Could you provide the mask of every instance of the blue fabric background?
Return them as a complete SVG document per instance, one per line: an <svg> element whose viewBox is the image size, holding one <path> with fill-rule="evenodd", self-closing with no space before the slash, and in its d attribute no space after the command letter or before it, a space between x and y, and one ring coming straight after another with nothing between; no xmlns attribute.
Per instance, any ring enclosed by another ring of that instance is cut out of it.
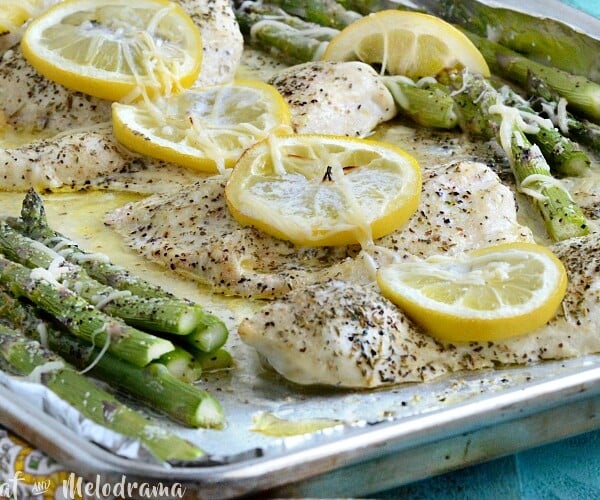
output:
<svg viewBox="0 0 600 500"><path fill-rule="evenodd" d="M600 18L600 0L562 0L562 2L583 11L593 15Z"/></svg>
<svg viewBox="0 0 600 500"><path fill-rule="evenodd" d="M595 431L482 464L407 485L391 490L372 495L372 497L384 500L390 499L409 500L463 500L593 500L600 499L600 431ZM600 0L561 0L565 3L600 18Z"/></svg>

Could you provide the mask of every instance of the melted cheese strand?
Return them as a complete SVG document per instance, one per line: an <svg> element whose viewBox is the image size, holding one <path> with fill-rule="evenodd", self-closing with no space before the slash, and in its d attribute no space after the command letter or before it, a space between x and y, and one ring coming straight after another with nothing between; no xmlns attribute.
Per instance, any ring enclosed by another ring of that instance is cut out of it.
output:
<svg viewBox="0 0 600 500"><path fill-rule="evenodd" d="M102 310L106 305L115 300L118 299L132 296L132 293L128 290L114 290L114 291L105 296L97 295L99 296L93 296L91 299L92 304L98 309Z"/></svg>
<svg viewBox="0 0 600 500"><path fill-rule="evenodd" d="M50 361L41 365L36 366L24 379L31 382L42 384L42 376L47 373L51 373L62 369L66 367L63 361L56 360L54 361Z"/></svg>
<svg viewBox="0 0 600 500"><path fill-rule="evenodd" d="M569 131L567 110L566 108L568 103L565 98L561 97L558 102L556 109L556 124L559 129L563 134L568 135Z"/></svg>
<svg viewBox="0 0 600 500"><path fill-rule="evenodd" d="M107 333L104 345L95 358L90 364L79 372L80 374L84 374L88 372L94 368L104 355L107 351L110 346L111 339L111 335ZM95 331L93 335L92 339L98 334L106 330L106 324L104 326Z"/></svg>
<svg viewBox="0 0 600 500"><path fill-rule="evenodd" d="M560 181L554 177L542 174L531 174L524 179L517 188L519 192L526 194L538 200L544 200L548 198L540 192L544 189L553 186L563 189L569 195L569 199L572 201L571 196Z"/></svg>

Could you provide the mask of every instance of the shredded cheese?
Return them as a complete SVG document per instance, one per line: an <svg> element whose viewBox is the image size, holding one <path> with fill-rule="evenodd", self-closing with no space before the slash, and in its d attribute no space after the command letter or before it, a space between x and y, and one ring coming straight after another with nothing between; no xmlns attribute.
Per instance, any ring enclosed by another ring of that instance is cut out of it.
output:
<svg viewBox="0 0 600 500"><path fill-rule="evenodd" d="M98 309L102 309L111 302L119 298L128 297L132 295L129 290L114 290L114 291L105 296L100 295L94 296L91 299L92 304Z"/></svg>
<svg viewBox="0 0 600 500"><path fill-rule="evenodd" d="M438 83L438 82L434 77L428 76L427 77L423 77L418 80L417 79L416 85L417 87L421 87L429 85L434 85ZM411 82L412 82L412 80L408 78L405 79Z"/></svg>
<svg viewBox="0 0 600 500"><path fill-rule="evenodd" d="M566 108L567 104L567 100L561 97L558 102L556 110L556 124L559 129L563 134L567 135L569 131L567 110Z"/></svg>
<svg viewBox="0 0 600 500"><path fill-rule="evenodd" d="M25 378L28 381L40 384L42 383L42 376L47 373L51 373L65 368L64 362L59 360L54 360L35 367Z"/></svg>
<svg viewBox="0 0 600 500"><path fill-rule="evenodd" d="M541 174L531 174L524 179L518 186L518 191L531 197L542 201L546 199L547 197L541 193L542 190L552 186L561 188L563 190L568 193L568 192L559 180L549 175Z"/></svg>
<svg viewBox="0 0 600 500"><path fill-rule="evenodd" d="M48 335L47 326L44 322L40 321L36 326L36 330L39 336L39 341L41 345L45 348L49 348L48 339Z"/></svg>
<svg viewBox="0 0 600 500"><path fill-rule="evenodd" d="M61 286L59 281L65 273L69 272L70 270L68 266L64 266L65 260L58 255L51 263L48 269L40 268L33 268L30 273L30 278L36 281L39 280L43 280L55 286Z"/></svg>
<svg viewBox="0 0 600 500"><path fill-rule="evenodd" d="M79 372L80 374L84 374L88 372L94 368L108 350L110 345L111 339L111 335L107 334L106 336L104 345L95 358L90 364ZM96 335L106 330L107 326L105 325L94 332L93 331L92 337L92 341Z"/></svg>

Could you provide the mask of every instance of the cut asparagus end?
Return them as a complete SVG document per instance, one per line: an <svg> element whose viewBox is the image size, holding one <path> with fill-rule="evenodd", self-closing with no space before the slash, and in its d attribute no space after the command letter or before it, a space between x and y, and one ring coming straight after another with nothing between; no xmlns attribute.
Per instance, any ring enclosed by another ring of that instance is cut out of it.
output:
<svg viewBox="0 0 600 500"><path fill-rule="evenodd" d="M203 372L209 372L227 369L234 367L234 360L231 354L225 348L220 348L213 352L209 353L197 352L195 355L195 359L201 366Z"/></svg>
<svg viewBox="0 0 600 500"><path fill-rule="evenodd" d="M224 421L224 413L222 408L218 401L211 395L207 393L207 395L197 407L192 419L195 425L199 427L212 428L218 429L223 427Z"/></svg>
<svg viewBox="0 0 600 500"><path fill-rule="evenodd" d="M184 349L178 346L176 346L174 350L165 354L159 358L158 362L166 366L170 373L178 379L188 383L193 383L200 379L203 370L202 365L193 355Z"/></svg>
<svg viewBox="0 0 600 500"><path fill-rule="evenodd" d="M84 417L121 434L139 439L154 456L161 461L185 461L196 460L204 455L204 451L179 437L152 425L142 416L120 402L111 394L96 386L93 382L74 370L57 355L41 346L37 341L26 338L15 330L0 323L0 356L19 375L29 375L41 368L40 382L81 413ZM11 322L13 318L2 318ZM206 409L210 416L210 408Z"/></svg>
<svg viewBox="0 0 600 500"><path fill-rule="evenodd" d="M443 90L441 85L430 88L421 88L409 82L403 77L388 76L383 78L383 82L391 94L400 111L421 126L445 129L453 129L459 124L454 107L454 101L448 92Z"/></svg>
<svg viewBox="0 0 600 500"><path fill-rule="evenodd" d="M185 337L185 342L198 350L208 353L213 352L225 345L228 337L228 332L227 328L223 322L214 317L211 321L207 321L193 333Z"/></svg>

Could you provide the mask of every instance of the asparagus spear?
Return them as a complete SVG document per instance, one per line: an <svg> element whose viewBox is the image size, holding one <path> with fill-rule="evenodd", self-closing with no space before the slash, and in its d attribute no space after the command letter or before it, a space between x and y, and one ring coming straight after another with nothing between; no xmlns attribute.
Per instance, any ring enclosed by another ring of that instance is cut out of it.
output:
<svg viewBox="0 0 600 500"><path fill-rule="evenodd" d="M536 16L514 9L505 8L478 0L420 0L432 13L441 17L447 21L457 24L481 37L493 37L497 42L538 62L558 68L573 74L581 75L600 83L600 41L551 18L551 15ZM561 15L558 11L554 15Z"/></svg>
<svg viewBox="0 0 600 500"><path fill-rule="evenodd" d="M600 126L584 119L578 119L572 114L566 110L566 99L561 102L561 98L546 85L542 79L530 72L529 71L527 82L527 90L533 97L532 104L538 111L547 113L555 125L564 133L572 137L597 153L600 153ZM563 111L560 110L561 106L565 107Z"/></svg>
<svg viewBox="0 0 600 500"><path fill-rule="evenodd" d="M232 356L224 347L210 353L202 353L200 352L195 354L195 358L202 367L203 372L210 372L219 370L228 369L234 366L234 361Z"/></svg>
<svg viewBox="0 0 600 500"><path fill-rule="evenodd" d="M31 307L18 301L15 297L0 290L0 317L16 328L23 330L25 334L45 344L80 369L93 375L114 387L118 388L128 395L136 398L165 413L174 419L192 427L222 427L224 417L222 408L216 399L208 393L176 378L160 360L139 368L116 357L109 352L103 352L92 345L78 338L66 334L55 327L51 322L42 320Z"/></svg>
<svg viewBox="0 0 600 500"><path fill-rule="evenodd" d="M188 351L176 345L174 350L165 354L159 358L158 362L166 367L171 374L181 381L189 383L193 383L199 380L202 373L202 363L198 360Z"/></svg>
<svg viewBox="0 0 600 500"><path fill-rule="evenodd" d="M537 144L548 162L553 172L561 176L582 176L589 172L591 161L587 154L580 149L579 145L573 142L567 137L563 135L559 129L555 127L553 123L547 124L538 120L538 130L527 133L527 137L535 144ZM526 100L505 85L500 91L505 97L505 104L515 107L530 116L535 117L537 113Z"/></svg>
<svg viewBox="0 0 600 500"><path fill-rule="evenodd" d="M317 24L304 21L296 16L290 15L277 7L273 6L245 2L235 13L241 30L246 36L250 43L256 45L266 51L278 55L290 64L295 64L319 59L329 40L335 36L339 31L335 29L323 27Z"/></svg>
<svg viewBox="0 0 600 500"><path fill-rule="evenodd" d="M558 69L535 62L499 44L465 30L464 32L482 53L492 72L526 88L528 83L528 76L530 72L543 79L547 86L559 95L565 98L571 107L596 122L600 123L600 85L582 76L577 76Z"/></svg>
<svg viewBox="0 0 600 500"><path fill-rule="evenodd" d="M66 261L58 254L49 248L9 227L6 223L0 222L0 251L8 258L30 268L43 268L48 270L53 266L59 265L62 271L57 280L64 286L76 292L82 297L107 314L121 318L128 324L142 329L181 335L187 335L197 328L203 313L199 307L181 301L159 298L143 298L133 295L128 291L120 291L100 283L89 276L81 266Z"/></svg>
<svg viewBox="0 0 600 500"><path fill-rule="evenodd" d="M324 49L327 41L337 34L337 30L323 31L323 28L286 13L272 6L244 2L244 8L237 11L236 15L243 31L252 34L250 41L270 52L274 49L291 64L315 60ZM456 117L453 110L454 103L450 97L434 84L424 87L409 84L401 79L390 77L385 83L401 111L416 122L424 126L439 128L452 128L456 126ZM317 12L317 7L331 4L328 0L317 1L313 0L311 4L312 12ZM293 9L293 4L287 1L280 4L295 11L302 10L301 6ZM328 10L321 16L323 20L327 18Z"/></svg>
<svg viewBox="0 0 600 500"><path fill-rule="evenodd" d="M79 265L92 277L101 283L119 290L126 290L139 297L150 299L164 299L172 300L175 308L179 304L193 304L188 301L182 301L158 286L152 284L132 274L124 268L111 263L107 256L102 254L90 254L82 249L73 241L53 230L48 224L42 199L34 189L30 189L24 199L21 212L21 219L7 219L10 225L30 238L40 242L55 250L67 260ZM191 342L195 342L198 337L206 336L211 337L219 337L226 340L228 331L224 323L214 315L204 310L198 305L194 304L194 308L199 317L197 318L198 324L193 331L189 333Z"/></svg>
<svg viewBox="0 0 600 500"><path fill-rule="evenodd" d="M279 6L288 13L308 21L324 26L335 28L340 30L362 17L362 15L346 8L334 0L307 0L300 2L293 0L270 0L270 3Z"/></svg>
<svg viewBox="0 0 600 500"><path fill-rule="evenodd" d="M116 356L137 366L143 366L175 348L170 341L145 333L127 325L120 320L107 315L98 310L73 292L54 282L51 276L27 268L0 256L0 281L15 295L29 299L42 309L53 316L73 335L97 345L108 345L108 350Z"/></svg>
<svg viewBox="0 0 600 500"><path fill-rule="evenodd" d="M44 348L36 341L25 338L16 331L0 324L0 354L5 361L18 375L29 376L40 373L40 382L76 409L84 416L96 423L126 436L133 437L141 441L154 456L161 461L183 461L196 460L205 455L203 451L190 443L152 424L145 418L120 402L112 395L102 389L67 365L60 357Z"/></svg>
<svg viewBox="0 0 600 500"><path fill-rule="evenodd" d="M35 311L33 305L23 303L0 288L0 319L8 322L14 328L22 331L27 335L43 343L44 345L48 343L48 337L53 338L61 334L54 325L47 320L40 317L40 313ZM199 379L203 369L203 361L196 355L190 353L179 346L175 346L174 350L163 354L156 362L165 365L169 372L177 378L185 382L192 383ZM211 356L205 352L204 355Z"/></svg>
<svg viewBox="0 0 600 500"><path fill-rule="evenodd" d="M526 38L533 36L525 45L529 44L529 53L539 51L538 58L546 64L551 63L557 67L550 67L527 58L502 45L488 40L485 36L490 33L485 28L479 29L472 24L472 16L461 13L463 2L459 4L454 0L443 2L425 2L430 13L437 15L451 22L462 24L462 30L474 43L482 53L492 72L502 76L524 87L529 69L545 79L550 87L568 100L573 107L597 122L600 120L600 85L586 77L600 81L600 63L597 54L600 44L593 42L595 48L589 47L589 39L558 23L548 22L557 25L549 28L551 33L562 32L561 36L553 37L543 30L548 29L547 20L542 20L544 27L533 33L529 28L530 24L519 21L526 27L525 32L517 33L511 30L511 36L503 37L501 42L511 46L521 35ZM337 0L338 5L365 15L381 10L392 8L388 0ZM312 0L310 13L305 13L307 19L331 25L331 11L328 0ZM394 2L394 8L416 11L423 9L409 2ZM514 11L507 11L511 13L505 23L494 24L494 29L499 29L503 26L512 26ZM585 51L585 63L573 68L570 64ZM280 5L290 12L300 13L301 10L292 8L287 1L281 1ZM487 27L488 19L475 16L474 19L481 19ZM561 53L569 43L573 44L568 49ZM481 6L480 2L470 2L470 4ZM466 29L476 29L476 34ZM341 11L337 9L337 19ZM516 47L519 51L524 47ZM568 38L568 43L562 44Z"/></svg>
<svg viewBox="0 0 600 500"><path fill-rule="evenodd" d="M589 227L581 209L574 203L566 189L552 177L549 167L538 147L530 143L525 134L524 127L517 110L503 105L501 97L488 81L466 71L453 71L446 74L446 81L456 89L453 95L456 101L461 126L473 134L482 136L486 138L495 137L503 148L509 160L519 191L528 195L542 217L546 229L552 239L556 241L587 234Z"/></svg>
<svg viewBox="0 0 600 500"><path fill-rule="evenodd" d="M130 396L136 398L161 411L183 424L191 427L220 428L224 422L224 412L219 402L208 392L180 380L170 373L166 366L157 361L140 368L132 365L107 353L102 356L97 348L90 349L69 335L50 337L52 348L63 355L66 359L80 369L84 369L96 362L89 371L94 376L105 381Z"/></svg>
<svg viewBox="0 0 600 500"><path fill-rule="evenodd" d="M457 126L457 117L454 107L454 101L445 87L436 83L426 83L422 86L418 86L405 77L388 76L383 78L384 83L392 95L398 107L404 114L420 125L427 127L446 129L451 129Z"/></svg>

